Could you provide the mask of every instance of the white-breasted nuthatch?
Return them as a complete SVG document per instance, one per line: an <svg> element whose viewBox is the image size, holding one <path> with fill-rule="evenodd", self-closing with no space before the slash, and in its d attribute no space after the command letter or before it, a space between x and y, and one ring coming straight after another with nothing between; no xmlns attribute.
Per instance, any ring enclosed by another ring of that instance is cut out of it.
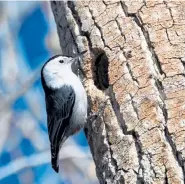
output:
<svg viewBox="0 0 185 184"><path fill-rule="evenodd" d="M42 84L45 94L46 109L47 115L47 119L48 131L51 149L51 159L52 167L57 173L59 169L58 158L59 152L62 145L67 138L77 132L82 128L83 128L86 121L87 115L87 96L84 88L79 78L72 72L71 65L74 62L79 59L79 58L83 53L74 58L60 55L54 56L47 61L42 68L41 73L41 78Z"/></svg>

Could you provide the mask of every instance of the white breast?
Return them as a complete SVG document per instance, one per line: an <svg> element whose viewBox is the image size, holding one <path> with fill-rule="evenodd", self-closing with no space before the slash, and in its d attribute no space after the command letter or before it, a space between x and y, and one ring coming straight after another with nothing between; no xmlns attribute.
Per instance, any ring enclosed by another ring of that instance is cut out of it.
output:
<svg viewBox="0 0 185 184"><path fill-rule="evenodd" d="M73 73L72 72L71 78L68 82L68 84L72 86L75 92L75 102L73 110L72 119L72 121L75 121L75 124L80 125L78 126L82 127L86 121L87 115L87 96L84 88L79 78Z"/></svg>

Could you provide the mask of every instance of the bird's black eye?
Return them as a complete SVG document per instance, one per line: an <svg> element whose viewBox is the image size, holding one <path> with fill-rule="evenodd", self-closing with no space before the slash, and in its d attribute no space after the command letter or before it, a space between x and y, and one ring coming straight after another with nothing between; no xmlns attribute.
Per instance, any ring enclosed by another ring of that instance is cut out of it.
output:
<svg viewBox="0 0 185 184"><path fill-rule="evenodd" d="M64 61L63 60L59 60L60 63L64 63Z"/></svg>

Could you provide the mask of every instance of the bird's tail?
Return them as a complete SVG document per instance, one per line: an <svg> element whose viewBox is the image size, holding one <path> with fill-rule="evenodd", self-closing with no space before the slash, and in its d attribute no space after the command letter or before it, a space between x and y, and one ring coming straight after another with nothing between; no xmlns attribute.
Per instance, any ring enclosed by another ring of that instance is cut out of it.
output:
<svg viewBox="0 0 185 184"><path fill-rule="evenodd" d="M58 173L59 169L58 156L59 152L59 148L57 147L55 147L51 145L51 161L52 167L55 171L56 172Z"/></svg>

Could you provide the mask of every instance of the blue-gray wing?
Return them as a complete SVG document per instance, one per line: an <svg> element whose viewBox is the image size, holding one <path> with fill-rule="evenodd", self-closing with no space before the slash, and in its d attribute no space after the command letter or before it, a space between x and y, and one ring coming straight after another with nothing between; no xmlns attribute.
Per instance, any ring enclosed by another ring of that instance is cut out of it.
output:
<svg viewBox="0 0 185 184"><path fill-rule="evenodd" d="M75 101L75 94L73 88L70 86L65 85L65 86L55 90L49 90L45 89L46 99L47 120L49 138L51 146L51 160L53 169L57 172L59 167L58 164L58 155L61 143L63 143L67 138L68 137L67 132L69 126L72 113Z"/></svg>
<svg viewBox="0 0 185 184"><path fill-rule="evenodd" d="M69 125L75 101L75 94L73 88L70 86L64 85L64 86L52 92L46 96L46 103L47 117L48 129L49 137L51 145L55 146L59 146L65 136L66 130Z"/></svg>

